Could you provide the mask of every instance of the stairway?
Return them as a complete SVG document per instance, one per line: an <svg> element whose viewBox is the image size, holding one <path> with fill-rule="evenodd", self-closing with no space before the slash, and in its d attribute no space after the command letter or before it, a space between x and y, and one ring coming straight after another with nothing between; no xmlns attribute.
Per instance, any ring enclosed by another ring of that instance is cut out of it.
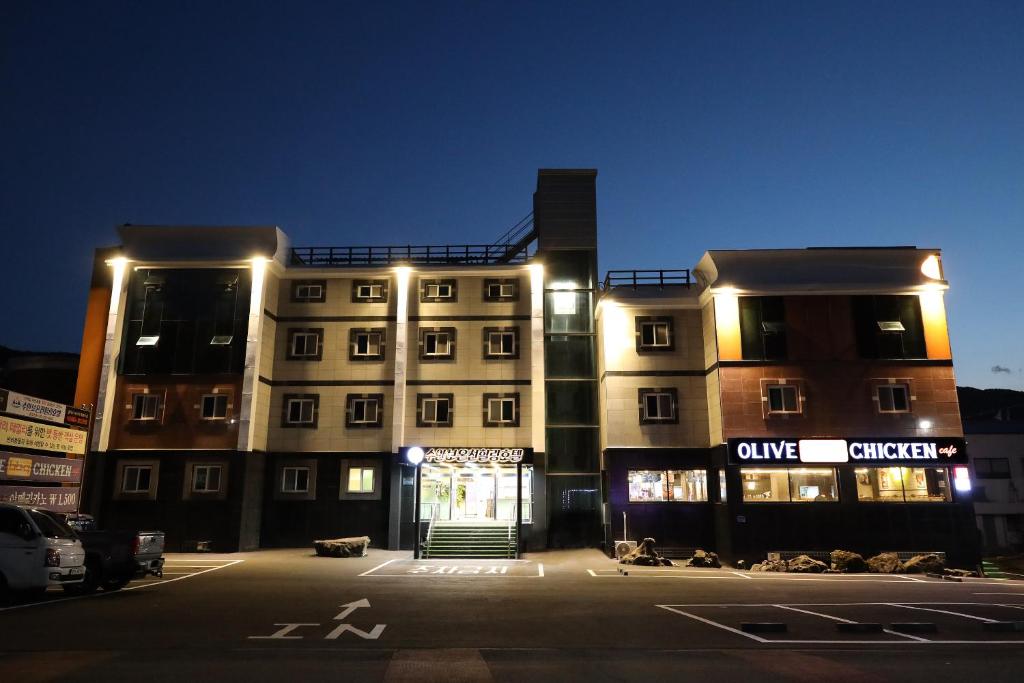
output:
<svg viewBox="0 0 1024 683"><path fill-rule="evenodd" d="M423 558L480 558L513 559L517 557L517 537L515 525L488 523L475 524L463 522L454 522L435 521L424 547Z"/></svg>

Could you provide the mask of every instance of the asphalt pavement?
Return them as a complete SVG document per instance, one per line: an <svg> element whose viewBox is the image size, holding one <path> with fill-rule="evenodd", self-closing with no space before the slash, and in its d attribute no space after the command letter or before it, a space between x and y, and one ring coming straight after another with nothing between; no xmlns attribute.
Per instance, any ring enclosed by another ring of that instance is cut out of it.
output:
<svg viewBox="0 0 1024 683"><path fill-rule="evenodd" d="M696 676L718 681L916 681L957 680L1020 681L1024 658L1024 617L1024 582L983 578L955 582L918 576L761 574L733 570L621 568L595 550L538 553L519 560L412 560L409 554L374 550L364 559L317 558L305 549L220 555L170 555L164 577L134 582L122 591L70 599L55 591L39 601L0 608L0 675L3 680L300 680L306 678L367 681L576 681L685 680Z"/></svg>

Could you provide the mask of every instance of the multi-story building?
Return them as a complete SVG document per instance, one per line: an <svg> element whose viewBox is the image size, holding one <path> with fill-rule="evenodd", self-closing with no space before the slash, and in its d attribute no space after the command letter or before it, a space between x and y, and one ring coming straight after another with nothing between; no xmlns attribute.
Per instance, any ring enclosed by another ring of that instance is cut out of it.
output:
<svg viewBox="0 0 1024 683"><path fill-rule="evenodd" d="M1021 408L1017 407L1018 416L1008 409L989 419L983 418L964 420L964 429L970 442L970 458L975 483L974 496L977 525L982 535L982 546L987 555L1017 553L1024 549L1024 419L1018 418Z"/></svg>
<svg viewBox="0 0 1024 683"><path fill-rule="evenodd" d="M666 546L711 548L736 559L786 549L937 549L972 560L976 554L969 497L955 492L950 468L965 458L945 318L940 253L910 248L708 252L692 271L614 272L598 281L594 170L541 170L531 216L490 245L293 248L277 228L120 227L121 246L99 251L87 316L77 401L96 403L89 482L90 505L110 524L161 526L174 548L206 541L222 550L307 544L312 538L368 534L376 545L393 548L427 547L439 556L464 529L498 528L506 549L611 544L627 520L630 538L653 536ZM472 552L495 552L493 535Z"/></svg>

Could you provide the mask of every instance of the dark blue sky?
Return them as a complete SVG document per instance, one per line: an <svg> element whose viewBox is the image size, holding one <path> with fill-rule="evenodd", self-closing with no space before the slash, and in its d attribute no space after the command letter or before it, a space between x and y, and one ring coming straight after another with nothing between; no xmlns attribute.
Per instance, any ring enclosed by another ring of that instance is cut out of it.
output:
<svg viewBox="0 0 1024 683"><path fill-rule="evenodd" d="M92 247L115 242L117 223L278 224L300 245L488 241L529 211L537 167L598 167L601 268L690 267L709 248L907 244L944 248L954 349L959 383L1024 389L1024 307L1019 300L1024 220L1024 6L1019 2L680 3L304 2L51 2L9 0L0 6L0 223L5 245L0 343L22 348L78 350Z"/></svg>

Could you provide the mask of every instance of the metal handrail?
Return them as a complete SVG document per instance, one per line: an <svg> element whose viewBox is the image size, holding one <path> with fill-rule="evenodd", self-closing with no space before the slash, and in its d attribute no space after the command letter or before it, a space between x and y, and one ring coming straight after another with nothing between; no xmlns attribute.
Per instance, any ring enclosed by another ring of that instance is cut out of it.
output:
<svg viewBox="0 0 1024 683"><path fill-rule="evenodd" d="M690 287L693 283L690 269L676 269L662 270L618 270L608 271L603 283L603 289L606 291L614 287L628 286L635 290L640 286L657 286L661 288L668 286L681 286Z"/></svg>
<svg viewBox="0 0 1024 683"><path fill-rule="evenodd" d="M493 243L493 246L503 245L506 246L511 246L515 244L532 230L534 226L533 221L533 212L531 211L504 234Z"/></svg>
<svg viewBox="0 0 1024 683"><path fill-rule="evenodd" d="M528 262L530 257L527 249L514 251L515 244L469 244L465 245L399 245L377 246L321 247L292 247L290 254L290 265L304 267L376 266L401 265L440 265L457 264L486 265Z"/></svg>
<svg viewBox="0 0 1024 683"><path fill-rule="evenodd" d="M440 504L432 504L431 511L431 515L428 521L428 528L427 537L425 543L425 556L429 558L430 546L431 548L432 535L435 527L435 523L439 517Z"/></svg>

